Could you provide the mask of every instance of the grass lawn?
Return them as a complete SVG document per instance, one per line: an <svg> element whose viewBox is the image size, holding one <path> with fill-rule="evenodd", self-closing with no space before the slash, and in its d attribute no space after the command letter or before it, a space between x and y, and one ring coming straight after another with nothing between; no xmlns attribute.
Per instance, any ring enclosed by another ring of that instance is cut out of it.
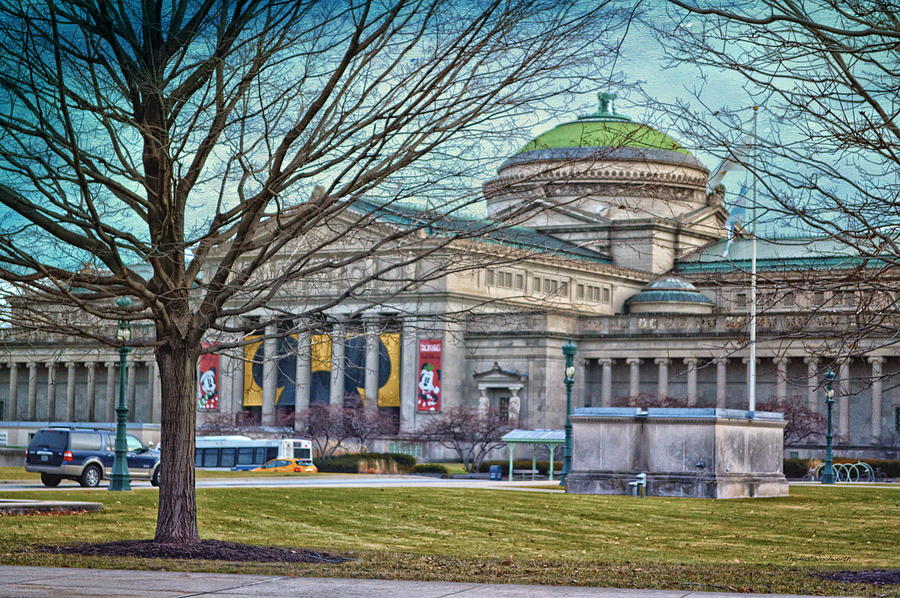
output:
<svg viewBox="0 0 900 598"><path fill-rule="evenodd" d="M13 480L17 481L24 480L40 481L40 474L25 471L24 466L20 467L16 466L2 466L0 469L0 480Z"/></svg>
<svg viewBox="0 0 900 598"><path fill-rule="evenodd" d="M835 569L897 568L900 564L900 491L891 489L795 487L787 498L725 501L598 496L464 489L199 489L200 531L204 538L308 548L350 554L356 560L338 565L252 564L100 558L40 553L38 545L152 538L155 523L157 493L152 489L112 495L106 491L53 492L53 498L104 502L104 513L72 516L21 516L0 518L0 564L213 571L269 574L580 585L877 596L899 596L900 587L830 583L809 577L810 572ZM3 498L42 498L44 492L0 493Z"/></svg>
<svg viewBox="0 0 900 598"><path fill-rule="evenodd" d="M448 472L452 475L459 474L463 474L467 473L464 465L460 462L442 462L440 464L447 468Z"/></svg>

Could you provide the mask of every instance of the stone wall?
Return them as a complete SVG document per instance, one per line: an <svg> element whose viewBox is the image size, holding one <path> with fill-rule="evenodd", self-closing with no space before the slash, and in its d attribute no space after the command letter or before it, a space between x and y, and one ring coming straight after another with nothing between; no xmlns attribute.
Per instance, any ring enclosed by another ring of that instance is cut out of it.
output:
<svg viewBox="0 0 900 598"><path fill-rule="evenodd" d="M581 408L573 413L573 456L572 469L566 481L567 492L579 494L628 494L630 483L641 473L646 475L647 495L702 498L749 498L787 495L788 485L782 473L782 437L784 422L780 415L757 412L751 420L747 411L720 409L650 409L644 412L634 408Z"/></svg>

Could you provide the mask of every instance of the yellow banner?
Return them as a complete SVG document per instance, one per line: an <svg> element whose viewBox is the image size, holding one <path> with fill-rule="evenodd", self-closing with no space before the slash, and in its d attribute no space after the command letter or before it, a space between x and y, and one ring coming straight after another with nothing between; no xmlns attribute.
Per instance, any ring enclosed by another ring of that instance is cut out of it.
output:
<svg viewBox="0 0 900 598"><path fill-rule="evenodd" d="M380 340L387 350L388 359L390 364L389 375L385 383L379 388L378 397L378 406L383 407L400 407L400 359L401 335L398 333L384 333L380 335ZM380 379L385 379L381 375Z"/></svg>
<svg viewBox="0 0 900 598"><path fill-rule="evenodd" d="M332 344L330 335L324 334L315 334L310 336L311 368L311 372L330 372L332 359Z"/></svg>
<svg viewBox="0 0 900 598"><path fill-rule="evenodd" d="M262 382L261 378L262 358L256 354L262 350L262 341L250 342L244 346L244 386L243 407L262 406L263 400ZM259 373L259 382L254 378L254 365ZM251 341L260 335L244 337L246 341Z"/></svg>

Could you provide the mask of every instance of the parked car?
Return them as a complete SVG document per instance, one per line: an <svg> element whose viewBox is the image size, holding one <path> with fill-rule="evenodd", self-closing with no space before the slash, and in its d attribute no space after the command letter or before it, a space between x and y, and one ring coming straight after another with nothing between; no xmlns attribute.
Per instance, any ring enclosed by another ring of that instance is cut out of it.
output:
<svg viewBox="0 0 900 598"><path fill-rule="evenodd" d="M96 487L104 477L110 478L115 456L115 432L100 429L56 427L40 429L32 439L26 451L25 462L26 471L40 473L42 483L49 487L55 487L64 479L76 480L84 487ZM127 438L128 449L127 458L128 469L132 479L149 479L152 485L158 486L160 474L160 451L151 450L136 437L129 434Z"/></svg>
<svg viewBox="0 0 900 598"><path fill-rule="evenodd" d="M250 468L249 471L254 472L283 473L316 473L318 470L316 466L305 460L293 458L279 458L275 459L271 459L261 466ZM238 466L231 469L234 470L248 470Z"/></svg>

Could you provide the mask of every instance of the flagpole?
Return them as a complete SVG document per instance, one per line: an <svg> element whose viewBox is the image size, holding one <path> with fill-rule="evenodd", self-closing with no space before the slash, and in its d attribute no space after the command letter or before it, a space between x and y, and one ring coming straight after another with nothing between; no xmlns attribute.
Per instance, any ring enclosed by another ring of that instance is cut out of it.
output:
<svg viewBox="0 0 900 598"><path fill-rule="evenodd" d="M754 150L752 158L752 171L751 176L753 176L751 219L751 276L750 299L751 306L750 321L750 346L748 386L748 409L750 418L754 416L756 405L756 356L757 280L757 246L756 225L757 191L756 161L758 149L757 136L757 118L759 106L753 106L753 128Z"/></svg>

